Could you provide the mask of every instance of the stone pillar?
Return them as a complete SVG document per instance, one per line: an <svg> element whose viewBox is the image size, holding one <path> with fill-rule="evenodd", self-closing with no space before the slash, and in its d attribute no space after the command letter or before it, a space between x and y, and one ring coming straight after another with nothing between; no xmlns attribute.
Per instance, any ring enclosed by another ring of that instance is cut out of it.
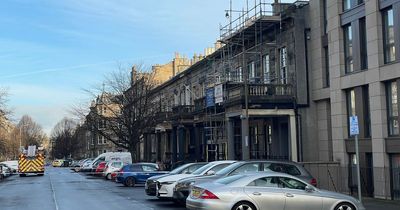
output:
<svg viewBox="0 0 400 210"><path fill-rule="evenodd" d="M201 154L201 141L202 139L200 135L200 128L198 127L194 127L194 133L195 149L195 159L199 161L202 159Z"/></svg>
<svg viewBox="0 0 400 210"><path fill-rule="evenodd" d="M172 163L178 162L177 161L177 128L175 127L173 127L171 133L171 153L172 153L171 157Z"/></svg>
<svg viewBox="0 0 400 210"><path fill-rule="evenodd" d="M249 119L247 118L242 118L241 120L241 124L242 142L242 160L248 160L250 159L249 142L249 136L245 134L249 134Z"/></svg>
<svg viewBox="0 0 400 210"><path fill-rule="evenodd" d="M227 121L226 125L227 137L227 159L230 160L234 160L235 158L235 153L234 136L234 121L232 118L228 118Z"/></svg>
<svg viewBox="0 0 400 210"><path fill-rule="evenodd" d="M297 162L298 160L297 140L296 117L294 113L290 115L289 116L289 152L290 160L293 161Z"/></svg>
<svg viewBox="0 0 400 210"><path fill-rule="evenodd" d="M156 155L157 161L161 160L162 156L161 155L161 150L162 152L161 147L162 147L161 140L161 134L162 133L158 132L156 134Z"/></svg>
<svg viewBox="0 0 400 210"><path fill-rule="evenodd" d="M182 127L178 127L178 138L177 142L178 144L177 149L178 147L177 156L177 160L180 161L184 160L185 158L185 139L186 135L185 127L181 126Z"/></svg>

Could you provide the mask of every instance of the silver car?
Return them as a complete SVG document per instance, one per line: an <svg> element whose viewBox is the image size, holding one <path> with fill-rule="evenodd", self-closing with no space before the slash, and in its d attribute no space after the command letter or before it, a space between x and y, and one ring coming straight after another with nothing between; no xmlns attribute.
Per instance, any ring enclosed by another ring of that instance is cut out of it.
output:
<svg viewBox="0 0 400 210"><path fill-rule="evenodd" d="M351 196L319 189L293 176L286 174L274 172L260 172L245 175L241 174L227 177L212 182L195 185L192 187L191 192L186 202L186 207L191 210L200 209L227 210L227 209L240 210L365 210L362 204L357 200Z"/></svg>

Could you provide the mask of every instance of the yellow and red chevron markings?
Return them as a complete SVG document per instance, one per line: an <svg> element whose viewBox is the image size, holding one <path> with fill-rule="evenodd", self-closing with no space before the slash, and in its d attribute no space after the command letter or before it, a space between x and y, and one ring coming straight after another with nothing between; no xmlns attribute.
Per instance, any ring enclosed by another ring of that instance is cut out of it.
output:
<svg viewBox="0 0 400 210"><path fill-rule="evenodd" d="M34 157L28 157L24 155L21 155L20 154L18 163L19 167L19 173L39 173L37 172L43 173L44 171L44 161L45 157L41 154L39 154Z"/></svg>

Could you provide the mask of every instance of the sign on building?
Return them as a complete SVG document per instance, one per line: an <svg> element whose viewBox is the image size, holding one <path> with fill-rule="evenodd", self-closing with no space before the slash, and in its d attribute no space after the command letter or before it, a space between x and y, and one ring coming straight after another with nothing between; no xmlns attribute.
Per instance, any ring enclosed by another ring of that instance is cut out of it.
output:
<svg viewBox="0 0 400 210"><path fill-rule="evenodd" d="M222 103L223 101L223 85L221 84L217 85L216 84L214 93L215 95L215 103Z"/></svg>
<svg viewBox="0 0 400 210"><path fill-rule="evenodd" d="M358 117L356 116L351 116L350 119L350 134L351 136L358 135L359 133Z"/></svg>
<svg viewBox="0 0 400 210"><path fill-rule="evenodd" d="M206 91L206 107L211 107L215 105L214 96L214 88L208 88Z"/></svg>

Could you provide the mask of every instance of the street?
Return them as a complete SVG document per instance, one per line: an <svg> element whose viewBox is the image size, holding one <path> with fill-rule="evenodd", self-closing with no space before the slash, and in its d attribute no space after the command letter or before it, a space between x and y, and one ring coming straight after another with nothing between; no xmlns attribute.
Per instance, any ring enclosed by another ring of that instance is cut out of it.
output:
<svg viewBox="0 0 400 210"><path fill-rule="evenodd" d="M58 168L48 167L44 176L32 176L24 177L14 176L10 177L0 184L0 209L3 210L84 210L92 209L101 210L109 210L130 209L134 208L143 209L185 209L176 207L172 202L158 200L156 197L150 197L145 195L143 186L139 186L132 188L123 187L122 185L96 177L88 176L71 171L69 168Z"/></svg>

